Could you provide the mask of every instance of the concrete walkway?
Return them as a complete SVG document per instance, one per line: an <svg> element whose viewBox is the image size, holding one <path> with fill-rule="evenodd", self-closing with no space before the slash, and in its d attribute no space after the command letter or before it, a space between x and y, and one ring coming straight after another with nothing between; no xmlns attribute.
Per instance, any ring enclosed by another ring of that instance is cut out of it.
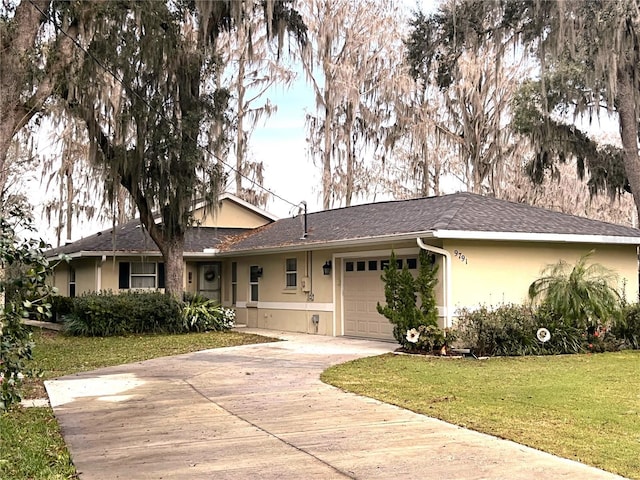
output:
<svg viewBox="0 0 640 480"><path fill-rule="evenodd" d="M509 442L454 426L386 404L341 391L319 382L319 373L328 366L352 359L392 351L393 344L338 338L246 330L287 339L282 342L211 350L98 370L46 382L49 397L82 480L105 479L387 479L597 479L621 478L604 472Z"/></svg>

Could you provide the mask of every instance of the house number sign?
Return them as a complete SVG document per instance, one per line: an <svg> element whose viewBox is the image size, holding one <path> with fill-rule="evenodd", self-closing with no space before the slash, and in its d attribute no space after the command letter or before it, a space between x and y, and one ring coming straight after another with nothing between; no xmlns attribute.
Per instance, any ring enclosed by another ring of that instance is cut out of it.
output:
<svg viewBox="0 0 640 480"><path fill-rule="evenodd" d="M465 264L468 264L468 258L460 251L456 249L455 251L454 249L454 256L458 258L459 260Z"/></svg>

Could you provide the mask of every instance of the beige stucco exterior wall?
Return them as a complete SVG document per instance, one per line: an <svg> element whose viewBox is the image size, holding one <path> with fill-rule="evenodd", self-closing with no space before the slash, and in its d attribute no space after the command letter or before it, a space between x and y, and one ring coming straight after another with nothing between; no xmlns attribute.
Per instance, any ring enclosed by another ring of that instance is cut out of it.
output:
<svg viewBox="0 0 640 480"><path fill-rule="evenodd" d="M342 273L344 260L389 254L392 248L397 252L420 252L414 241L359 248L315 251L311 254L305 252L256 256L235 259L238 263L238 322L255 327L334 335L344 335L342 287L343 278ZM594 248L593 262L601 263L619 274L618 289L624 288L628 301L636 301L638 294L638 270L635 245L595 245L556 243L475 241L449 240L438 242L434 240L433 244L450 252L452 256L452 296L451 303L454 317L456 308L526 302L528 286L538 277L545 266L563 259L572 264L582 255ZM252 264L263 267L263 275L259 282L259 302L252 304L247 302L249 294L249 269ZM298 258L298 289L290 290L285 288L285 258ZM442 256L437 255L439 281L436 291L439 306L444 308L445 264ZM310 276L313 300L300 288L300 279L306 275ZM322 275L322 266L329 259L333 264L331 275ZM317 329L311 320L312 315L319 315L319 322ZM311 268L307 270L308 260Z"/></svg>
<svg viewBox="0 0 640 480"><path fill-rule="evenodd" d="M237 322L253 327L333 335L332 275L324 276L322 269L325 261L332 259L330 254L311 252L295 252L288 254L265 255L233 259L237 262L238 286ZM263 267L263 274L258 283L258 302L250 302L250 269L252 265ZM286 288L285 266L287 258L297 258L297 288ZM223 285L230 285L230 271ZM313 321L314 315L318 316L317 326ZM307 287L303 289L303 281Z"/></svg>
<svg viewBox="0 0 640 480"><path fill-rule="evenodd" d="M238 303L236 310L237 322L251 327L275 329L329 335L344 335L342 288L344 260L366 258L373 256L388 258L392 250L404 255L418 256L419 248L414 240L364 247L353 247L338 249L295 252L288 254L276 254L228 259L238 263ZM252 265L263 267L263 275L259 280L259 300L256 304L249 302L249 272ZM297 258L298 272L298 285L296 289L285 289L285 264L286 258ZM439 306L443 308L443 274L442 259L436 256L437 262L440 267L436 296ZM310 291L313 295L313 300L302 290L301 281L306 276L309 280ZM322 268L326 261L332 261L331 275L324 276ZM313 322L313 315L319 316L317 327ZM230 280L224 280L223 285L230 285ZM230 272L226 278L230 279Z"/></svg>
<svg viewBox="0 0 640 480"><path fill-rule="evenodd" d="M185 261L185 290L191 292L197 291L198 262L221 261L221 296L223 305L231 306L231 263L237 262L237 300L236 309L237 323L254 327L331 335L344 335L342 291L344 260L389 256L392 250L405 255L418 255L419 249L414 239L400 242L357 247L237 257L190 258ZM582 255L595 248L594 260L618 272L620 290L624 284L626 298L631 302L637 301L638 292L638 269L635 245L592 245L582 244L454 240L430 240L433 246L446 249L452 256L452 310L463 307L474 308L480 305L497 305L510 302L519 303L526 301L528 286L538 277L545 266L563 259L572 264ZM118 291L118 262L123 261L140 261L139 257L118 257L115 263L110 256L103 263L100 258L75 259L77 295L97 289L96 274L101 269L101 289ZM249 302L249 275L252 264L262 267L263 274L259 281L259 302ZM439 307L444 307L445 267L442 256L436 255L439 271L436 296ZM297 288L286 288L285 264L287 258L297 258ZM63 264L57 268L54 283L62 294L68 294L68 268ZM326 277L321 268L327 260L332 262L332 273ZM302 287L303 278L307 280L308 291ZM192 283L188 281L190 271L192 275Z"/></svg>
<svg viewBox="0 0 640 480"><path fill-rule="evenodd" d="M603 245L520 242L499 242L449 240L444 242L445 248L453 255L452 264L452 304L454 308L474 308L480 305L495 306L505 303L521 303L526 301L528 288L531 283L538 278L545 266L555 263L562 259L571 264L592 249L596 249L591 261L597 262L615 271L619 276L618 288L621 292L624 284L626 298L631 301L636 301L638 293L638 267L635 246L625 245Z"/></svg>
<svg viewBox="0 0 640 480"><path fill-rule="evenodd" d="M235 228L255 228L267 224L270 220L261 215L242 206L229 199L225 199L221 201L219 209L214 212L209 211L206 215L203 207L193 212L195 221L206 227Z"/></svg>
<svg viewBox="0 0 640 480"><path fill-rule="evenodd" d="M61 262L55 269L51 284L54 287L58 290L58 294L64 296L69 296L69 266L66 262Z"/></svg>

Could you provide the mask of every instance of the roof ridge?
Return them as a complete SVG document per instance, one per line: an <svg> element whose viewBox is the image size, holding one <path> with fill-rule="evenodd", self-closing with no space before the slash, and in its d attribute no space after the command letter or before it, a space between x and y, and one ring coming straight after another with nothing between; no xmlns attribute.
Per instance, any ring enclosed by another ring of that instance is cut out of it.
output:
<svg viewBox="0 0 640 480"><path fill-rule="evenodd" d="M454 205L454 209L446 209L445 211L438 220L434 222L433 230L447 229L446 228L461 210L467 201L469 196L468 193L470 192L457 192L459 193L449 195L454 198L452 198ZM447 197L447 195L440 197L443 198Z"/></svg>
<svg viewBox="0 0 640 480"><path fill-rule="evenodd" d="M413 202L431 199L436 199L444 197L457 195L459 193L454 193L452 194L436 195L407 198L397 198L379 201L376 201L345 206L341 206L333 208L325 209L316 211L308 212L308 215L313 215L330 212L334 212L342 210L354 209L362 207L373 206L379 206L384 204ZM300 214L282 218L295 218Z"/></svg>

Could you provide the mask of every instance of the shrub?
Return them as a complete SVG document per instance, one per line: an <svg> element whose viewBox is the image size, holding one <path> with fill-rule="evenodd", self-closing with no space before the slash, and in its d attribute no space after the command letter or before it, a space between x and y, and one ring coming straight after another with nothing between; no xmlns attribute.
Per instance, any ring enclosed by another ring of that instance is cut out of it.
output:
<svg viewBox="0 0 640 480"><path fill-rule="evenodd" d="M74 298L58 295L53 295L51 298L51 311L53 316L52 319L55 322L62 322L64 316L69 314L73 311L74 305Z"/></svg>
<svg viewBox="0 0 640 480"><path fill-rule="evenodd" d="M619 350L621 342L605 324L587 328L580 328L569 322L548 303L543 303L534 311L524 306L508 304L494 309L483 306L476 310L462 310L459 314L456 333L461 341L461 346L472 348L475 354L483 356L492 356L497 355L512 356L538 354L568 354L589 352L593 353ZM547 340L543 342L538 339L539 328L546 328L550 334Z"/></svg>
<svg viewBox="0 0 640 480"><path fill-rule="evenodd" d="M65 332L70 335L87 336L111 336L146 333L179 333L226 330L234 326L235 312L219 305L215 302L198 296L191 296L187 302L176 301L173 297L159 292L129 292L118 294L110 292L89 293L73 299L72 312L64 317Z"/></svg>
<svg viewBox="0 0 640 480"><path fill-rule="evenodd" d="M611 330L612 334L621 342L621 348L640 349L640 304L634 304L625 306L623 314L618 320L614 321Z"/></svg>
<svg viewBox="0 0 640 480"><path fill-rule="evenodd" d="M131 333L179 333L188 331L184 327L181 314L180 303L170 296L157 292L129 292L116 295L110 292L89 293L73 299L73 311L64 318L65 332L71 335L92 336L110 336L123 335Z"/></svg>
<svg viewBox="0 0 640 480"><path fill-rule="evenodd" d="M547 266L542 273L542 277L533 282L529 288L529 296L532 301L540 301L546 304L562 317L565 324L582 329L595 328L599 325L606 324L615 318L619 317L621 306L621 300L619 295L613 287L617 278L614 272L596 263L587 266L587 262L594 251L592 250L578 260L573 267L562 260L555 264Z"/></svg>
<svg viewBox="0 0 640 480"><path fill-rule="evenodd" d="M472 348L475 354L481 356L514 356L540 353L541 348L536 336L538 325L529 308L512 304L506 304L494 309L483 306L473 311L464 309L459 313L457 325L457 335L463 345Z"/></svg>
<svg viewBox="0 0 640 480"><path fill-rule="evenodd" d="M41 240L20 240L16 234L18 232L30 234L35 232L30 216L21 208L14 208L5 216L0 215L0 296L10 292L4 303L0 301L0 411L8 409L21 400L20 389L22 375L33 374L27 368L27 361L31 359L33 344L30 330L22 324L22 318L47 319L51 316L49 299L52 289L45 281L52 272L55 265L50 263L44 255L43 250L49 246Z"/></svg>
<svg viewBox="0 0 640 480"><path fill-rule="evenodd" d="M549 340L541 345L540 353L545 354L556 354L579 353L585 351L586 331L582 329L564 322L563 317L554 310L552 306L547 303L542 303L533 313L536 326L547 328L550 332L550 336Z"/></svg>
<svg viewBox="0 0 640 480"><path fill-rule="evenodd" d="M448 339L437 323L437 310L434 289L437 282L437 267L434 263L431 255L421 249L419 260L419 269L417 279L413 278L406 265L402 270L398 270L396 257L393 251L389 261L389 266L385 269L381 278L385 284L385 305L377 304L377 311L386 317L393 325L393 336L403 348L409 351L430 351L446 345ZM417 303L418 293L420 297L420 307Z"/></svg>
<svg viewBox="0 0 640 480"><path fill-rule="evenodd" d="M224 331L233 328L235 320L235 311L231 309L226 309L214 301L195 295L190 298L182 307L182 319L186 330L199 332L208 331Z"/></svg>

